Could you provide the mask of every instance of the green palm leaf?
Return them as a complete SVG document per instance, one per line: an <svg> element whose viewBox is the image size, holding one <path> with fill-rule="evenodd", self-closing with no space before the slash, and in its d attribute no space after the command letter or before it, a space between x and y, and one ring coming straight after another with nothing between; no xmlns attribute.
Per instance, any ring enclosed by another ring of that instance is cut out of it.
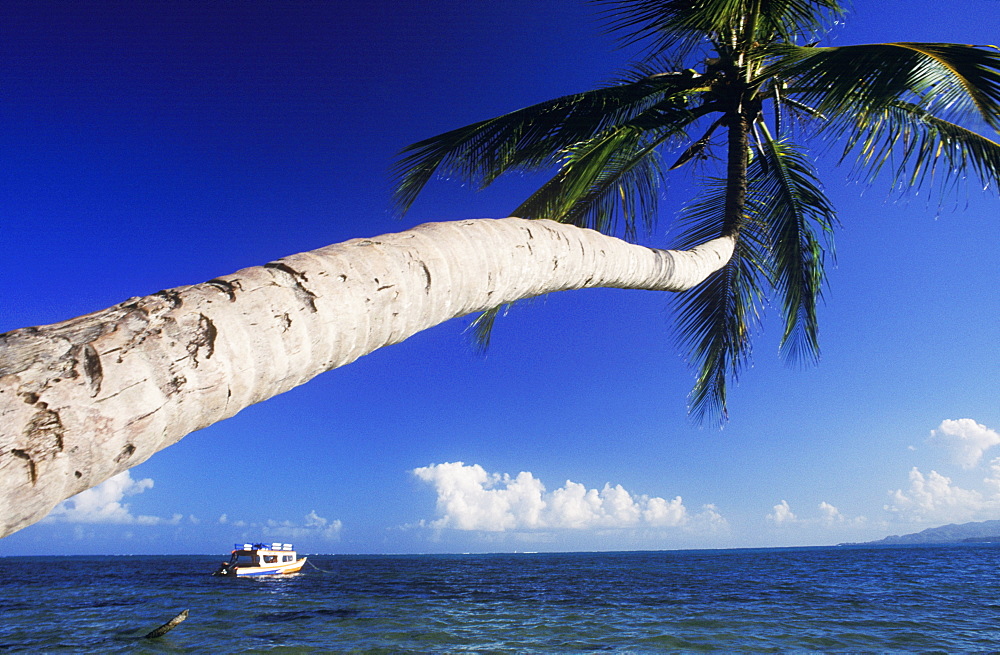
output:
<svg viewBox="0 0 1000 655"><path fill-rule="evenodd" d="M513 305L513 303L510 303L492 308L481 313L475 318L469 327L472 332L472 338L473 344L478 351L485 352L489 347L495 322L501 312L506 313Z"/></svg>
<svg viewBox="0 0 1000 655"><path fill-rule="evenodd" d="M976 117L995 129L1000 129L1000 53L968 45L932 43L888 43L826 48L807 48L779 44L768 49L769 54L776 57L765 70L766 76L777 75L789 83L788 93L826 115L848 115L862 121L877 119L881 112L901 101L913 103L946 120Z"/></svg>
<svg viewBox="0 0 1000 655"><path fill-rule="evenodd" d="M759 223L747 215L738 236L734 255L725 266L698 287L675 298L676 333L679 346L688 352L688 362L696 371L696 381L689 398L689 411L694 421L703 422L711 419L721 424L727 419L727 380L736 381L751 352L751 334L758 325L767 277L766 237ZM682 220L687 227L676 245L680 248L688 248L721 234L724 224L726 184L724 178L708 181L708 189L702 198L685 209Z"/></svg>
<svg viewBox="0 0 1000 655"><path fill-rule="evenodd" d="M920 188L936 179L943 184L955 183L966 179L969 173L976 175L984 188L1000 188L1000 144L967 128L937 117L922 108L910 103L898 102L884 110L878 117L855 126L852 136L846 141L845 154L855 148L858 152L858 163L868 169L869 177L877 173L887 161L894 161L893 179L903 186Z"/></svg>
<svg viewBox="0 0 1000 655"><path fill-rule="evenodd" d="M655 222L661 166L657 152L663 144L685 135L684 128L702 114L681 106L664 104L645 112L629 123L568 148L558 173L514 210L514 215L530 218L547 218L611 233L615 231L618 215L624 216L626 238L634 238L640 222L649 232Z"/></svg>
<svg viewBox="0 0 1000 655"><path fill-rule="evenodd" d="M503 173L515 170L541 170L555 165L564 151L575 144L589 140L609 129L627 122L671 96L682 94L689 81L660 78L653 80L648 79L566 96L521 109L496 118L478 122L416 143L405 148L393 171L396 180L395 201L401 212L406 211L429 180L436 175L451 176L485 187Z"/></svg>
<svg viewBox="0 0 1000 655"><path fill-rule="evenodd" d="M775 40L793 42L799 37L816 35L824 31L831 19L844 12L837 0L702 0L694 3L689 0L595 0L596 4L606 5L610 29L624 33L622 41L627 44L646 41L651 52L656 54L671 50L682 57L706 47L706 39L718 46L734 46L733 40L741 40L749 44L754 41Z"/></svg>
<svg viewBox="0 0 1000 655"><path fill-rule="evenodd" d="M824 280L824 253L832 251L832 235L836 220L835 212L820 188L814 169L799 150L787 142L772 140L765 130L766 137L761 144L762 157L751 164L748 176L753 200L751 207L757 214L757 221L765 227L769 247L762 252L767 258L771 284L781 299L785 325L782 341L782 351L788 361L819 359L818 325L816 311ZM826 246L820 243L817 232L826 235Z"/></svg>
<svg viewBox="0 0 1000 655"><path fill-rule="evenodd" d="M669 131L653 137L633 128L622 128L602 137L570 148L563 166L557 174L513 211L513 215L529 218L546 218L614 234L619 215L624 218L626 237L634 239L638 222L650 231L657 213L660 170L655 148L673 135Z"/></svg>

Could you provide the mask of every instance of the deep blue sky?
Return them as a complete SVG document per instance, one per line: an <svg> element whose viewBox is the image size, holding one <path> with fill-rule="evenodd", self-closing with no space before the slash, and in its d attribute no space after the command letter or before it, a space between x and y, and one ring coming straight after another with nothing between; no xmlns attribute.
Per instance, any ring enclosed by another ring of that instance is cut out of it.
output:
<svg viewBox="0 0 1000 655"><path fill-rule="evenodd" d="M499 324L488 356L471 351L462 318L374 354L186 439L47 520L0 541L0 554L221 552L244 539L292 539L306 552L405 552L656 548L823 544L880 537L950 522L1000 518L1000 475L991 467L1000 428L998 197L972 189L939 203L921 194L902 204L878 182L867 188L822 161L824 180L843 221L822 317L823 360L817 368L790 370L776 356L779 322L771 315L755 348L755 362L731 393L731 423L723 430L693 427L684 410L693 377L671 341L669 300L660 294L604 290L558 294L521 305ZM387 171L398 149L424 137L553 97L594 87L614 77L631 55L604 33L594 7L577 0L485 2L417 1L89 3L8 0L0 6L0 331L62 320L156 290L192 283L340 240L401 230L426 221L507 215L537 180L515 178L481 194L449 181L434 185L404 220L392 216ZM858 2L832 44L902 40L995 43L1000 4L992 0ZM672 212L690 197L689 179L668 185L663 217L650 244L668 244ZM531 525L523 498L542 499L548 513ZM237 447L274 454L237 463L227 454Z"/></svg>

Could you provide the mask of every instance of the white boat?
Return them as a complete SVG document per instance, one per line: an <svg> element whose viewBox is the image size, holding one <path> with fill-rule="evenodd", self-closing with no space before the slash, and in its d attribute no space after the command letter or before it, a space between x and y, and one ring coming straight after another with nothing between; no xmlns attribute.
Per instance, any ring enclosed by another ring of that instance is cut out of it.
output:
<svg viewBox="0 0 1000 655"><path fill-rule="evenodd" d="M298 558L292 544L274 543L269 544L261 543L234 544L230 560L222 563L219 568L213 575L242 577L247 576L269 576L299 573L308 558Z"/></svg>

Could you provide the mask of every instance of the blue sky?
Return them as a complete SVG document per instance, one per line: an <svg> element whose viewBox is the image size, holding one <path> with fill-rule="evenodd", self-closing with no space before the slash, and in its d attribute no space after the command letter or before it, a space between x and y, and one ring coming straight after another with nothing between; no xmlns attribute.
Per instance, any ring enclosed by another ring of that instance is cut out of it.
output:
<svg viewBox="0 0 1000 655"><path fill-rule="evenodd" d="M921 194L899 203L883 183L862 184L820 160L825 186L843 221L821 317L822 363L803 370L784 366L776 354L780 322L766 318L753 363L730 393L730 423L722 430L691 425L684 406L693 378L671 338L669 299L658 293L610 290L569 292L521 304L499 324L487 356L472 352L462 318L431 329L195 434L92 491L62 505L45 521L0 540L0 554L218 553L245 539L293 540L305 552L362 553L694 548L828 544L879 538L952 522L1000 518L1000 297L999 198L973 188L938 200ZM539 180L519 177L480 194L453 182L436 183L402 221L392 215L387 171L398 149L423 137L610 80L629 58L602 30L594 7L577 0L487 2L344 0L334 3L73 3L9 0L0 7L0 58L5 72L0 97L0 331L59 321L165 288L190 284L340 240L401 230L431 220L505 216ZM858 2L832 44L904 40L994 43L1000 5L995 0ZM690 180L670 181L653 245L669 243L672 212L691 196ZM237 447L274 454L236 463L228 454Z"/></svg>

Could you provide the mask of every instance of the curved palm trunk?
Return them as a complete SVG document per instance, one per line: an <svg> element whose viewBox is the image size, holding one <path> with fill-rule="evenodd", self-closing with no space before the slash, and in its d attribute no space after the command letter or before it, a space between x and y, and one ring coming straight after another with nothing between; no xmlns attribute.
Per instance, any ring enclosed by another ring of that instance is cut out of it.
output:
<svg viewBox="0 0 1000 655"><path fill-rule="evenodd" d="M288 390L320 374L449 319L543 293L586 287L640 288L678 291L693 287L727 262L733 250L732 238L720 238L686 252L656 250L627 243L592 231L552 222L507 218L426 224L402 233L351 241L300 254L192 286L163 291L58 324L16 330L0 336L0 537L42 519L57 503L143 461L189 433L236 414L241 409Z"/></svg>

